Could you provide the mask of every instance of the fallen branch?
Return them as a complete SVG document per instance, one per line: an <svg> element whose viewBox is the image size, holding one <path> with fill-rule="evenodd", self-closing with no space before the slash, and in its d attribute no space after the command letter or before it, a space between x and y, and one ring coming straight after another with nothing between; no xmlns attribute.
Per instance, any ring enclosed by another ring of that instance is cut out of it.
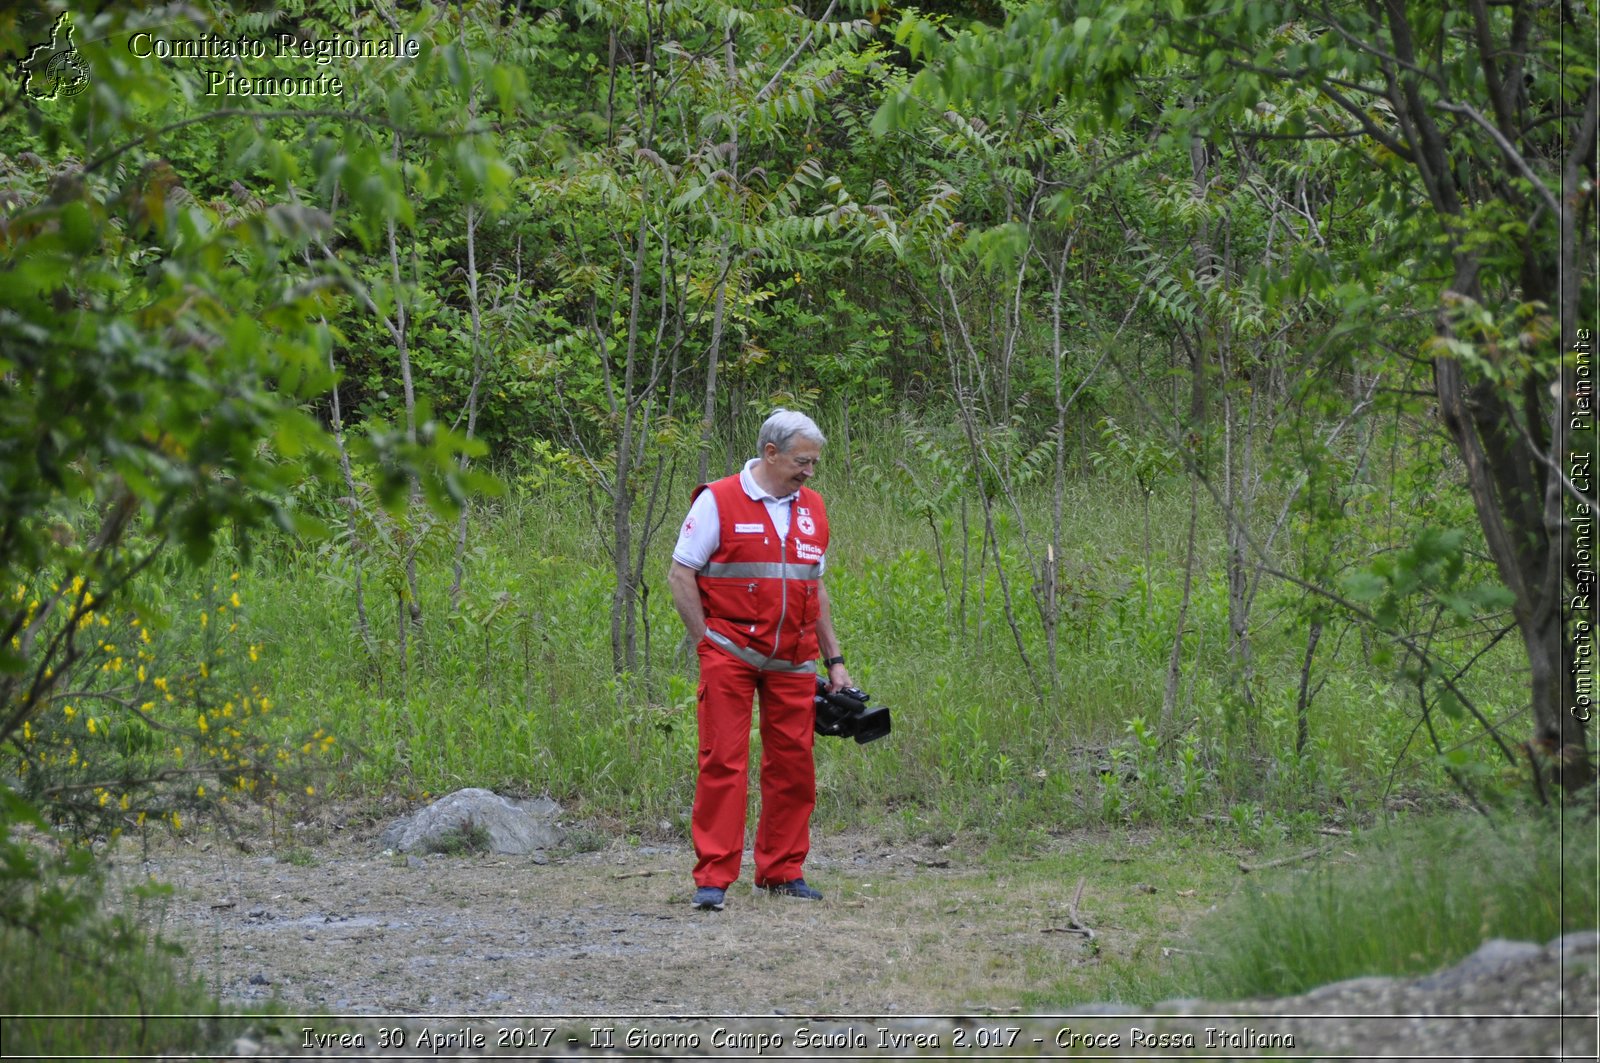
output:
<svg viewBox="0 0 1600 1063"><path fill-rule="evenodd" d="M1238 863L1239 871L1246 873L1263 870L1298 862L1328 853L1332 849L1331 844L1312 848L1297 854L1257 864L1248 864L1242 861Z"/></svg>
<svg viewBox="0 0 1600 1063"><path fill-rule="evenodd" d="M618 872L613 874L613 878L618 880L639 877L646 877L663 874L668 874L672 872L668 869L642 869L644 870Z"/></svg>
<svg viewBox="0 0 1600 1063"><path fill-rule="evenodd" d="M1048 933L1070 933L1079 934L1092 941L1096 936L1095 931L1081 922L1078 911L1078 906L1081 901L1086 885L1086 878L1080 877L1076 887L1074 895L1069 905L1067 925L1062 927L1047 927L1041 932Z"/></svg>

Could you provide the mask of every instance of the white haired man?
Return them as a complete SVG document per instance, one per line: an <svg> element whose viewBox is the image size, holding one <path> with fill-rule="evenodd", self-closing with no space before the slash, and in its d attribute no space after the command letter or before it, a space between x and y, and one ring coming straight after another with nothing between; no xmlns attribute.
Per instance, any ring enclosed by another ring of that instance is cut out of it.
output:
<svg viewBox="0 0 1600 1063"><path fill-rule="evenodd" d="M668 577L673 602L697 648L700 665L697 718L699 738L698 771L691 827L696 854L694 907L722 911L727 888L739 877L744 838L752 700L759 695L762 750L760 769L761 804L754 850L755 886L777 895L820 901L822 894L805 882L802 871L809 848L809 820L815 805L813 699L816 692L816 659L823 656L830 691L852 685L832 624L828 597L821 581L830 534L822 497L807 486L826 440L810 416L779 408L762 424L757 443L758 454L738 474L698 487L675 548Z"/></svg>

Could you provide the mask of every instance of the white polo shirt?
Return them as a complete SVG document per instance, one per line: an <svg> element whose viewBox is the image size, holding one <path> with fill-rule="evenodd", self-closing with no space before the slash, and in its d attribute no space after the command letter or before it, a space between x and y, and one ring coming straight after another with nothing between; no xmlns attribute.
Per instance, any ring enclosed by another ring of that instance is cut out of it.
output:
<svg viewBox="0 0 1600 1063"><path fill-rule="evenodd" d="M720 545L720 522L714 493L706 489L695 498L682 528L672 556L674 561L696 571L704 567ZM772 495L760 487L752 472L760 459L752 458L739 473L741 487L751 499L762 502L780 539L786 539L790 524L792 505L798 495L797 491L781 498ZM819 566L825 566L825 557L818 560Z"/></svg>

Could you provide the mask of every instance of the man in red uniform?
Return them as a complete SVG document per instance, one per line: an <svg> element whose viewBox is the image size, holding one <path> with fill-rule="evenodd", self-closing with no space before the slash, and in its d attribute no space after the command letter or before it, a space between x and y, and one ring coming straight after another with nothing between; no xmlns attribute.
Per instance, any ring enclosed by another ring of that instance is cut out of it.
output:
<svg viewBox="0 0 1600 1063"><path fill-rule="evenodd" d="M807 415L779 408L762 424L757 455L738 474L698 487L674 552L668 580L674 602L701 661L698 694L698 773L691 828L696 852L694 907L722 911L727 889L739 877L744 838L752 700L759 695L762 750L760 769L761 805L754 850L756 887L778 895L820 901L822 894L803 880L802 866L809 850L809 820L815 804L813 707L817 657L824 657L831 691L852 685L833 628L827 594L821 580L830 531L822 498L807 486L826 438Z"/></svg>

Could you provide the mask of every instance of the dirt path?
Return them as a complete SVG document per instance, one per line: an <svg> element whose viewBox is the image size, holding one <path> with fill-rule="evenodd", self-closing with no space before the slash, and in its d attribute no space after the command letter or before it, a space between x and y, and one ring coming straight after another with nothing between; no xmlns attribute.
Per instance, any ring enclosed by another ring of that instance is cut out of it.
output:
<svg viewBox="0 0 1600 1063"><path fill-rule="evenodd" d="M811 861L812 882L833 887L830 901L814 904L758 895L744 882L731 889L726 911L698 912L689 905L691 855L683 846L616 846L540 864L523 857L383 855L370 838L284 854L242 854L225 844L167 846L140 864L140 871L177 886L166 916L166 932L185 944L199 972L225 1001L278 1001L297 1010L380 1013L616 1014L626 1012L902 1011L909 1009L972 1009L1014 1003L1015 986L992 1002L936 990L930 1000L924 977L896 978L895 965L912 961L921 942L914 928L919 893L879 903L872 879L957 878L936 854L871 852L849 840L824 843ZM981 951L1003 957L1004 940L985 939Z"/></svg>
<svg viewBox="0 0 1600 1063"><path fill-rule="evenodd" d="M114 863L126 883L152 876L175 885L162 921L164 932L184 944L198 972L225 1002L277 1004L305 1016L267 1025L235 1045L231 1055L430 1058L446 1055L517 1057L626 1054L857 1057L911 1053L946 1058L986 1055L1250 1056L1491 1058L1595 1058L1595 942L1530 952L1432 984L1376 978L1342 984L1299 998L1225 1005L1173 1002L1159 1018L1088 1004L1074 1016L1011 1018L1043 978L1096 960L1096 949L1132 950L1131 931L1107 925L1092 948L1078 935L1063 932L1072 884L996 871L934 849L890 848L864 837L820 838L807 877L830 894L820 905L755 895L744 881L731 890L726 912L700 913L689 906L691 855L683 845L614 845L549 861L493 856L401 857L378 850L376 829L331 831L325 843L262 853L196 838L143 853L127 847ZM671 1016L739 1016L678 1022Z"/></svg>

